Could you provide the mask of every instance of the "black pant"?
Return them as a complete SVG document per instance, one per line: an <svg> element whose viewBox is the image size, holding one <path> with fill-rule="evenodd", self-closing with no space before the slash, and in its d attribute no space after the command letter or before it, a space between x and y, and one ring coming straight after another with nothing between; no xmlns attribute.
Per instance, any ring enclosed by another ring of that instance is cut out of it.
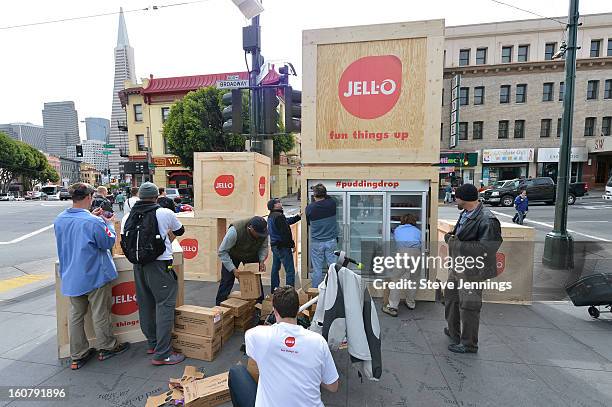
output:
<svg viewBox="0 0 612 407"><path fill-rule="evenodd" d="M254 407L256 400L257 384L244 365L233 365L229 371L228 384L230 392L232 403L234 407Z"/></svg>
<svg viewBox="0 0 612 407"><path fill-rule="evenodd" d="M457 289L458 279L450 275L448 281L452 281L455 283L452 289L447 286L444 291L445 309L445 318L448 324L448 329L451 337L456 338L460 338L460 342L467 347L473 349L478 349L479 322L482 305L482 289L469 290L464 288Z"/></svg>
<svg viewBox="0 0 612 407"><path fill-rule="evenodd" d="M221 279L219 285L218 291L216 297L216 305L220 305L224 301L227 299L233 288L235 280L235 277L232 271L227 270L224 264L222 262L221 275ZM261 290L261 294L257 301L258 303L262 303L263 299L263 286L260 279ZM240 265L241 261L239 260L232 259L235 269Z"/></svg>

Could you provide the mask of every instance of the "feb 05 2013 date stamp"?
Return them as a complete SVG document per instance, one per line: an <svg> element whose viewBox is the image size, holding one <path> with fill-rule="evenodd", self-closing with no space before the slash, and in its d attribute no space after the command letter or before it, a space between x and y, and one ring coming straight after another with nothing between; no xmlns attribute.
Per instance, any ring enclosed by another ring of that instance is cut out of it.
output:
<svg viewBox="0 0 612 407"><path fill-rule="evenodd" d="M17 401L21 400L26 401L61 400L67 400L69 395L68 387L56 386L0 386L0 401Z"/></svg>

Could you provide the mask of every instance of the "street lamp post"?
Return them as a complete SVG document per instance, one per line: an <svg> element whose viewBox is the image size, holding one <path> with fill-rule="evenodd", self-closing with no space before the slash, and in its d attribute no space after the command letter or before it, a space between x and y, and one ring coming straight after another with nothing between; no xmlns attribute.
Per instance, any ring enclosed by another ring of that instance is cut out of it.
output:
<svg viewBox="0 0 612 407"><path fill-rule="evenodd" d="M566 57L565 62L565 92L563 104L563 119L561 137L560 156L556 195L555 216L553 230L546 237L542 261L547 266L558 269L565 269L573 266L573 237L567 232L568 196L571 162L571 149L576 67L576 47L579 12L578 0L570 0L567 29L568 29L568 42L565 52Z"/></svg>

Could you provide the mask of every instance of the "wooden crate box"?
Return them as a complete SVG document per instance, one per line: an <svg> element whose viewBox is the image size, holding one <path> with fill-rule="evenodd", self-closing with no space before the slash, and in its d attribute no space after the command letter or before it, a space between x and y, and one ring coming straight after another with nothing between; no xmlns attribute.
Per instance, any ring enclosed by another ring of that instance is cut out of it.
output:
<svg viewBox="0 0 612 407"><path fill-rule="evenodd" d="M220 281L220 275L221 263L216 252L226 232L226 220L223 218L211 218L198 216L192 212L179 213L178 218L185 228L185 233L177 238L183 250L184 255L185 279L189 280L212 281Z"/></svg>

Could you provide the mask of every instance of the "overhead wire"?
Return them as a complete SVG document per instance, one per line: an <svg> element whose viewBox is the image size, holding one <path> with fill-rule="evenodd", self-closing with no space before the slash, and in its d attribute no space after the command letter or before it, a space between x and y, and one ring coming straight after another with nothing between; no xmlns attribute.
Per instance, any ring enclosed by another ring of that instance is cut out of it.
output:
<svg viewBox="0 0 612 407"><path fill-rule="evenodd" d="M566 27L567 23L560 20L539 14L530 10L526 9L498 0L489 0L492 2L512 8L526 13L534 15L538 17L550 20L558 23Z"/></svg>

